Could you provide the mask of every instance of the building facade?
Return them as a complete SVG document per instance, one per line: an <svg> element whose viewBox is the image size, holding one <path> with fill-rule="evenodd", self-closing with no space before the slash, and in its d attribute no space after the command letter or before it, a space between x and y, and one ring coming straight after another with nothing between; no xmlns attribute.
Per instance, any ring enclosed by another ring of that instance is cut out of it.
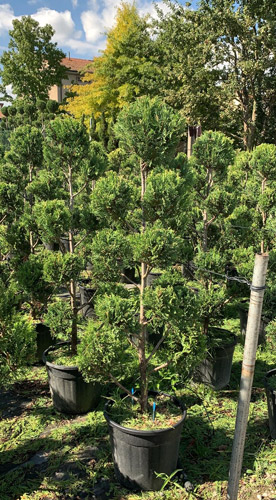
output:
<svg viewBox="0 0 276 500"><path fill-rule="evenodd" d="M81 81L82 72L88 65L92 63L92 60L75 58L71 58L70 56L62 59L61 64L66 67L67 71L67 78L63 80L60 86L56 85L51 88L49 92L49 98L58 102L62 102L68 90L68 86L75 84L84 84Z"/></svg>

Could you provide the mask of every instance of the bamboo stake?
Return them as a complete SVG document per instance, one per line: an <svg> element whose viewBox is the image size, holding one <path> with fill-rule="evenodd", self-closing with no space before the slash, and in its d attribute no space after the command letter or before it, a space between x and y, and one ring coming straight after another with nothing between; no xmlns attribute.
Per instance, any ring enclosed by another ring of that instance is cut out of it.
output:
<svg viewBox="0 0 276 500"><path fill-rule="evenodd" d="M250 301L247 325L243 359L238 406L236 418L235 432L231 457L227 495L227 500L237 500L244 450L251 394L254 373L259 331L262 309L267 267L269 258L268 254L256 254L251 289Z"/></svg>

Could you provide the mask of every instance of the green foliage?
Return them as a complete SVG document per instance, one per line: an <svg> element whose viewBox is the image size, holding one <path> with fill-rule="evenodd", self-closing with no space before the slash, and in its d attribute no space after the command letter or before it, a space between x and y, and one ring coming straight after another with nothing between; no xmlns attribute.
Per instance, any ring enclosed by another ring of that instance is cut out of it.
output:
<svg viewBox="0 0 276 500"><path fill-rule="evenodd" d="M71 220L71 215L69 210L64 200L49 200L45 201L41 201L36 203L33 208L34 217L39 231L42 236L44 241L48 243L55 241L60 238L63 234L67 232L70 226Z"/></svg>
<svg viewBox="0 0 276 500"><path fill-rule="evenodd" d="M131 261L132 256L130 243L125 233L121 230L103 229L97 233L93 239L90 249L91 253L91 259L93 263L93 277L95 281L120 281L121 275L126 267L128 267Z"/></svg>
<svg viewBox="0 0 276 500"><path fill-rule="evenodd" d="M57 111L59 107L59 103L57 101L49 99L46 103L46 110L51 114L55 114Z"/></svg>
<svg viewBox="0 0 276 500"><path fill-rule="evenodd" d="M49 123L46 129L44 152L45 159L48 165L52 165L67 172L69 164L74 169L80 168L88 156L89 144L89 138L86 129L82 123L69 117L62 118L57 118Z"/></svg>
<svg viewBox="0 0 276 500"><path fill-rule="evenodd" d="M105 177L104 177L98 181L92 194L91 201L93 213L102 221L109 224L115 223L124 226L125 222L128 218L128 212L133 208L138 195L132 183L123 177L113 172L108 172Z"/></svg>
<svg viewBox="0 0 276 500"><path fill-rule="evenodd" d="M165 228L159 220L152 225L148 225L144 232L132 235L133 256L135 261L141 262L145 262L151 270L154 267L164 268L180 261L183 256L184 249L183 240L171 229Z"/></svg>
<svg viewBox="0 0 276 500"><path fill-rule="evenodd" d="M94 381L106 383L110 373L115 374L118 380L126 378L131 371L131 354L129 351L127 335L121 335L121 329L115 326L106 325L90 321L86 329L85 334L78 349L78 365L87 381ZM93 361L91 355L94 351Z"/></svg>
<svg viewBox="0 0 276 500"><path fill-rule="evenodd" d="M120 142L120 146L128 152L136 155L143 162L145 162L148 168L159 165L165 165L174 156L176 147L185 127L185 123L179 114L175 113L172 108L163 104L160 99L151 99L147 97L141 97L134 102L130 107L126 107L120 114L114 127L115 133Z"/></svg>
<svg viewBox="0 0 276 500"><path fill-rule="evenodd" d="M197 291L198 311L205 335L209 335L209 341L212 342L211 333L208 328L213 324L219 325L223 318L222 312L227 301L228 293L226 282L218 283L218 276L212 274L212 272L224 275L227 264L232 257L229 251L229 243L226 236L225 219L230 216L233 209L233 196L228 192L227 175L229 166L233 163L235 154L232 141L220 132L208 131L196 140L193 150L193 154L190 161L194 171L194 187L196 195L193 213L193 221L195 233L193 235L194 252L193 261L196 267L193 284Z"/></svg>
<svg viewBox="0 0 276 500"><path fill-rule="evenodd" d="M44 278L48 283L51 283L56 286L63 283L69 285L71 279L76 281L79 277L81 272L84 267L84 263L82 258L77 254L67 253L63 254L59 252L46 252L43 268Z"/></svg>
<svg viewBox="0 0 276 500"><path fill-rule="evenodd" d="M58 299L48 304L47 312L44 316L44 320L46 325L50 328L52 336L60 340L65 340L70 339L71 332L72 328L72 323L73 319L72 310L69 303L66 301L58 300Z"/></svg>
<svg viewBox="0 0 276 500"><path fill-rule="evenodd" d="M33 323L28 318L17 311L14 302L14 290L1 280L0 281L0 370L0 384L15 376L19 370L25 367L29 363L33 361L36 347L36 334Z"/></svg>
<svg viewBox="0 0 276 500"><path fill-rule="evenodd" d="M19 127L10 134L10 150L6 154L5 160L11 163L19 169L25 177L29 174L29 167L35 168L42 166L42 133L36 128L29 125L25 125ZM28 183L29 178L25 179Z"/></svg>
<svg viewBox="0 0 276 500"><path fill-rule="evenodd" d="M20 20L16 18L13 22L13 28L10 32L9 50L3 52L1 59L1 63L3 67L1 71L2 88L11 84L14 92L19 98L28 98L34 101L37 99L47 99L50 88L55 84L60 85L62 79L66 74L66 69L61 65L61 61L65 54L57 48L56 44L51 41L54 34L53 28L49 25L41 27L38 22L30 17L23 16Z"/></svg>
<svg viewBox="0 0 276 500"><path fill-rule="evenodd" d="M200 187L202 190L205 186L206 190L208 185L206 182L206 173L210 168L214 171L216 175L221 177L226 175L227 167L234 161L234 154L233 141L220 132L206 131L196 141L193 147L193 151L192 160L194 168L196 172L196 177L197 183L200 183Z"/></svg>
<svg viewBox="0 0 276 500"><path fill-rule="evenodd" d="M152 223L158 219L161 221L164 227L169 227L175 229L180 229L182 224L184 225L187 218L186 208L189 206L190 198L188 187L191 187L191 179L187 176L183 179L180 174L174 171L169 171L157 172L153 171L148 177L147 182L147 186L144 197L144 208L146 220Z"/></svg>
<svg viewBox="0 0 276 500"><path fill-rule="evenodd" d="M235 138L238 145L250 150L260 142L275 142L275 70L276 46L274 36L276 21L273 0L257 2L250 2L243 0L201 0L198 9L190 8L172 1L167 2L168 12L164 13L161 9L157 9L159 19L155 21L156 49L159 66L162 70L162 77L158 83L157 95L163 95L169 104L181 110L190 125L201 124L203 128L220 130Z"/></svg>
<svg viewBox="0 0 276 500"><path fill-rule="evenodd" d="M20 263L16 271L16 278L18 282L18 286L23 290L22 295L24 299L25 296L27 303L30 298L30 304L32 316L35 318L41 318L43 311L45 308L49 297L53 290L44 278L43 273L43 254L30 254L28 260Z"/></svg>
<svg viewBox="0 0 276 500"><path fill-rule="evenodd" d="M252 153L252 157L250 163L255 172L260 175L262 179L265 178L269 180L275 180L276 176L276 146L273 144L261 144L254 149Z"/></svg>
<svg viewBox="0 0 276 500"><path fill-rule="evenodd" d="M84 334L79 351L79 364L87 380L96 380L99 376L101 381L111 380L116 383L122 378L122 367L126 373L140 372L140 403L142 412L146 412L150 373L157 381L159 369L166 368L165 374L173 384L176 366L181 366L181 378L187 377L192 367L201 360L204 341L199 339L200 331L188 309L194 301L194 293L189 293L181 276L173 273L166 274L161 286L147 287L147 278L151 270L156 267L169 271L172 265L182 261L187 250L182 237L186 216L179 213L189 209L191 184L191 175L187 163L181 172L187 174L183 179L177 170L183 159L175 161L176 150L182 130L183 122L179 115L159 100L145 97L139 99L121 112L115 125L115 132L120 141L120 150L111 154L111 162L120 175L112 171L107 173L105 177L98 181L92 195L92 209L102 223L108 223L111 229L98 231L91 248L92 274L94 266L96 278L110 280L117 279L124 267L139 269L140 285L134 286L128 296L120 290L100 291L95 303L96 321L91 321ZM129 154L136 168L130 177L127 172L125 154ZM140 197L138 193L138 172L137 163L140 163ZM106 276L100 272L105 263ZM123 158L123 169L119 164Z"/></svg>

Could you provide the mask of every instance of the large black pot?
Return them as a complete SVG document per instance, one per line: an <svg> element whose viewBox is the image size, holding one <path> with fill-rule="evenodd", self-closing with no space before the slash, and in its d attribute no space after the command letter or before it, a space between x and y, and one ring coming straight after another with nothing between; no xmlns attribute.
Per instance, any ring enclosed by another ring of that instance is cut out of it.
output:
<svg viewBox="0 0 276 500"><path fill-rule="evenodd" d="M35 329L37 334L36 339L37 348L36 351L36 359L38 362L42 362L42 357L45 350L49 347L54 344L54 341L51 335L50 328L46 325L42 323L37 323Z"/></svg>
<svg viewBox="0 0 276 500"><path fill-rule="evenodd" d="M104 414L108 424L113 458L116 477L121 484L125 487L132 490L152 490L156 491L160 490L163 484L163 480L156 477L156 473L164 473L169 475L176 469L177 464L182 427L186 416L186 410L176 398L172 398L175 404L179 406L183 412L183 416L174 427L164 429L147 431L131 429L122 426L111 420L108 410L113 403L112 401L106 402ZM149 391L149 395L156 395L157 393L153 391Z"/></svg>
<svg viewBox="0 0 276 500"><path fill-rule="evenodd" d="M213 347L211 351L202 363L197 367L194 378L195 380L203 383L211 387L215 390L219 390L228 385L231 375L232 361L235 347L237 343L237 338L232 332L228 332L228 341L224 344L217 347Z"/></svg>
<svg viewBox="0 0 276 500"><path fill-rule="evenodd" d="M151 286L155 280L159 278L161 275L161 273L158 273L150 272L147 277L147 286Z"/></svg>
<svg viewBox="0 0 276 500"><path fill-rule="evenodd" d="M122 283L129 284L138 283L139 281L139 280L135 275L135 268L125 268L123 272L124 276L122 278Z"/></svg>
<svg viewBox="0 0 276 500"><path fill-rule="evenodd" d="M60 412L72 414L81 414L86 413L96 407L99 401L100 395L100 385L96 383L89 383L85 382L77 366L64 366L55 364L47 361L47 354L51 351L57 349L61 346L71 344L67 340L66 342L62 342L48 348L43 354L43 361L46 365L51 395L55 408Z"/></svg>
<svg viewBox="0 0 276 500"><path fill-rule="evenodd" d="M239 308L240 324L240 331L242 336L245 337L246 333L247 324L248 316L248 308L241 307ZM266 336L265 330L270 320L267 318L262 316L260 322L259 332L258 341L258 345L264 343L266 339L265 334Z"/></svg>
<svg viewBox="0 0 276 500"><path fill-rule="evenodd" d="M81 306L84 304L88 303L93 297L96 291L96 289L94 288L88 287L85 281L83 281L82 284L79 284L80 298L80 304ZM82 307L81 312L84 317L93 317L94 315L94 306L92 302L92 300L90 303L83 307Z"/></svg>
<svg viewBox="0 0 276 500"><path fill-rule="evenodd" d="M270 432L272 439L276 439L276 389L273 389L269 387L269 381L271 377L275 377L276 379L276 368L273 369L266 373L264 382L267 399L268 410L269 420L269 424Z"/></svg>

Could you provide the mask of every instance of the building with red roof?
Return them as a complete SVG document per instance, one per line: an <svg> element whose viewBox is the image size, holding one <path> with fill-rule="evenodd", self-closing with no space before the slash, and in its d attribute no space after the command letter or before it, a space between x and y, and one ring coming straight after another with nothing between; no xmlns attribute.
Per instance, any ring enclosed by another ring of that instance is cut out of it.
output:
<svg viewBox="0 0 276 500"><path fill-rule="evenodd" d="M89 67L93 61L92 60L77 58L71 58L69 53L69 57L63 58L61 62L67 69L67 78L63 80L60 86L56 85L51 88L49 92L49 98L56 101L61 102L64 98L67 92L70 85L77 84L82 84L81 79L82 74L87 68L87 72L92 70Z"/></svg>

